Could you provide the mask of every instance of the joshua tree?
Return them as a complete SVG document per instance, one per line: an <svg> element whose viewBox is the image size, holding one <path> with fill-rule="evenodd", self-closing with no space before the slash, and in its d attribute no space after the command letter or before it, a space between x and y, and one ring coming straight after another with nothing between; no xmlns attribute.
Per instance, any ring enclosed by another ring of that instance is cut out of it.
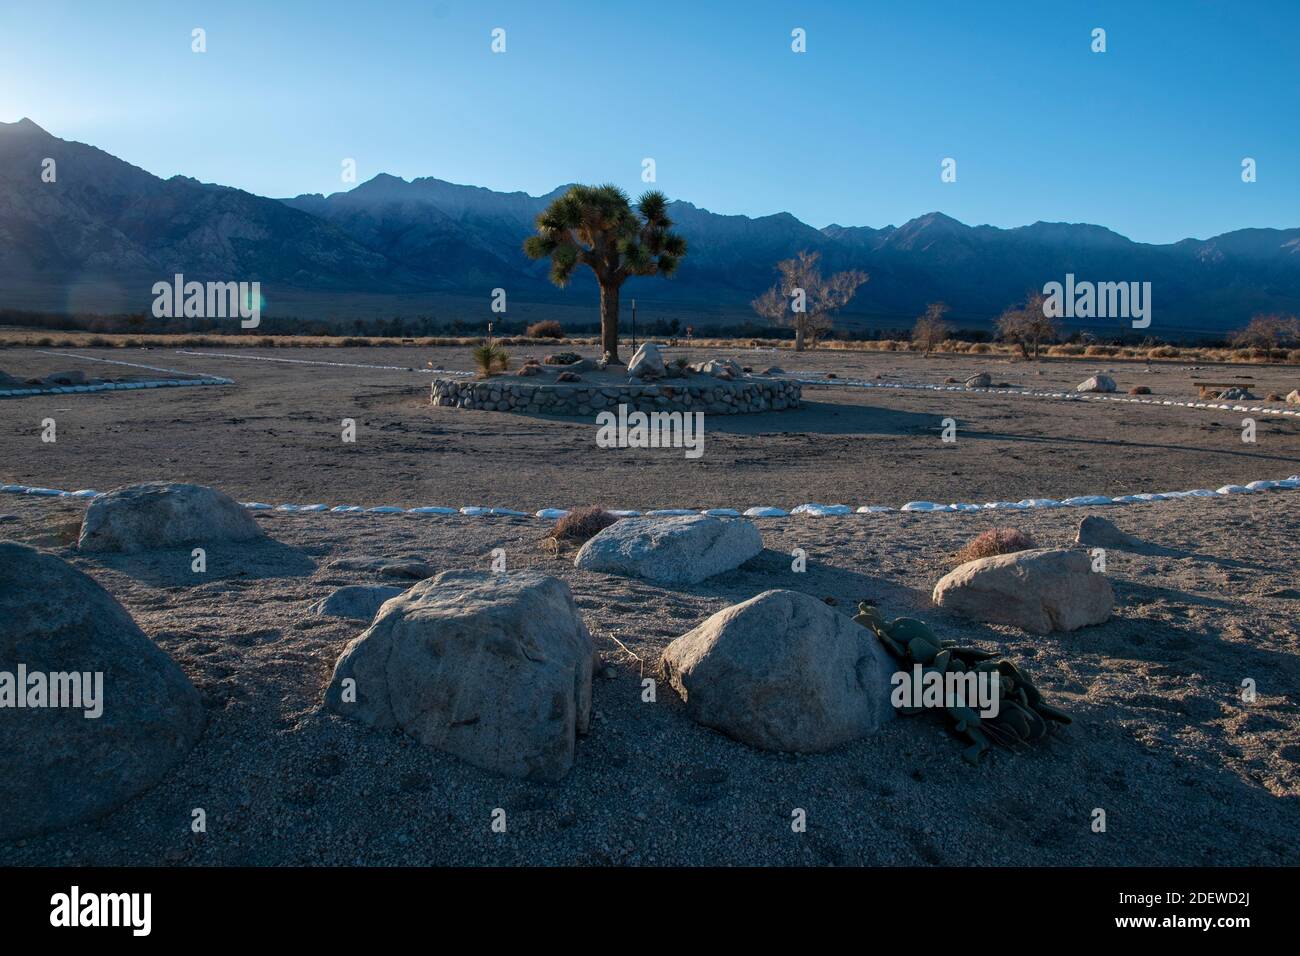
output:
<svg viewBox="0 0 1300 956"><path fill-rule="evenodd" d="M798 252L797 257L779 262L776 267L780 277L777 284L751 302L751 307L761 316L777 324L793 326L796 334L795 351L804 351L806 339L811 339L814 347L819 336L831 327L831 315L852 299L858 287L868 281L867 273L851 269L824 278L819 267L820 252Z"/></svg>
<svg viewBox="0 0 1300 956"><path fill-rule="evenodd" d="M1058 319L1047 315L1044 307L1045 297L1040 293L1030 293L1023 307L1007 309L998 320L997 329L1003 339L1018 344L1023 358L1029 358L1031 344L1033 358L1038 359L1042 343L1054 341L1059 335Z"/></svg>
<svg viewBox="0 0 1300 956"><path fill-rule="evenodd" d="M668 199L658 191L644 192L633 209L626 193L614 185L590 186L576 185L536 217L537 234L524 242L524 252L534 260L551 257L550 280L558 287L566 287L578 265L585 264L593 270L599 285L602 347L609 360L618 363L619 294L623 282L632 275L672 275L688 248L685 239L671 231L672 221L667 214Z"/></svg>
<svg viewBox="0 0 1300 956"><path fill-rule="evenodd" d="M912 341L923 346L926 356L940 343L950 336L952 327L942 319L949 310L949 306L941 302L927 304L925 315L919 316L912 332Z"/></svg>

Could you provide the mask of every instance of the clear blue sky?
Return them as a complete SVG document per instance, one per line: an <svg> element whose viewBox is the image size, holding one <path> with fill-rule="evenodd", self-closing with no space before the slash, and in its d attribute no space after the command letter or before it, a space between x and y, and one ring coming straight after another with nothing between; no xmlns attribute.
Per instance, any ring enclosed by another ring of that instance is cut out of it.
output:
<svg viewBox="0 0 1300 956"><path fill-rule="evenodd" d="M29 117L58 136L89 142L161 176L181 173L271 196L338 191L341 159L355 157L361 182L380 171L540 194L570 181L612 181L639 192L642 157L656 159L659 189L717 212L756 215L788 210L810 224L886 225L939 209L965 222L1012 226L1040 220L1098 222L1140 241L1163 242L1250 226L1300 227L1300 2L1174 0L979 2L707 2L703 0L535 2L269 0L190 3L183 0L41 0L0 5L0 121ZM1239 164L1247 155L1258 160L1258 183L1242 184ZM957 159L957 183L940 183L942 158ZM208 52L191 53L190 30L206 29ZM1107 30L1107 53L1089 51L1093 27ZM505 28L507 53L490 52L490 30ZM792 53L790 31L806 29L808 53Z"/></svg>

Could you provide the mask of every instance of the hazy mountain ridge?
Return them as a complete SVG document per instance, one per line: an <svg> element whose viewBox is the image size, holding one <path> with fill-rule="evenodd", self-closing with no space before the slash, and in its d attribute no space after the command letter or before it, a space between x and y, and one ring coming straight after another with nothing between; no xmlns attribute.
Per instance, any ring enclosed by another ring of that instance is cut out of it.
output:
<svg viewBox="0 0 1300 956"><path fill-rule="evenodd" d="M527 301L578 301L593 283L584 273L566 292L546 281L546 263L532 263L521 253L537 213L568 186L542 196L454 184L426 176L409 181L383 173L344 192L279 200L179 176L164 180L87 144L58 140L29 120L0 125L0 306L6 289L51 289L91 279L111 281L129 290L129 300L152 282L182 271L188 278L259 280L266 286L308 291L485 296L498 286ZM1100 225L1039 222L1006 230L988 225L969 226L936 211L894 227L841 226L836 223L819 230L784 212L758 217L717 214L680 199L671 206L678 230L690 241L690 251L673 280L630 279L625 295L748 318L747 301L773 282L775 262L801 249L818 249L827 269L860 268L871 275L843 320L860 325L903 325L934 299L953 306L952 320L968 325L986 323L1005 307L1067 272L1098 281L1152 281L1156 322L1152 328L1222 330L1241 326L1257 310L1300 312L1300 229L1241 229L1205 240L1188 239L1166 245L1136 243ZM57 160L57 182L41 181L41 163L46 156ZM149 302L141 291L135 309Z"/></svg>

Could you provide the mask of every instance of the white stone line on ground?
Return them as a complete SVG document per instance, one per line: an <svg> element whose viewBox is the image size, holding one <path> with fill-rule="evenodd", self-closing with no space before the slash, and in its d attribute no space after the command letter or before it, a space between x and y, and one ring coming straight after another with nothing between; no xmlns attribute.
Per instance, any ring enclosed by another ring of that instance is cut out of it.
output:
<svg viewBox="0 0 1300 956"><path fill-rule="evenodd" d="M35 395L46 395L174 387L229 385L235 384L232 379L214 376L197 376L193 373L123 361L86 356L68 352L54 352L37 349L38 354L125 366L184 376L189 378L161 380L145 380L134 382L68 386L47 386L12 389L0 389L0 397L23 397Z"/></svg>
<svg viewBox="0 0 1300 956"><path fill-rule="evenodd" d="M154 378L144 381L114 382L102 382L98 385L43 385L36 388L14 389L0 389L0 398L24 398L28 395L63 395L81 392L132 392L139 389L176 389L202 385L235 385L234 379L210 375L197 375L193 372L182 372L174 368L160 368L155 365L143 365L137 362L123 362L117 359L99 359L92 355L76 355L71 352L53 352L35 348L37 355L52 355L62 359L80 359L84 362L102 362L109 365L128 365L132 368L144 368L151 372L165 372L169 375L185 375L189 378Z"/></svg>
<svg viewBox="0 0 1300 956"><path fill-rule="evenodd" d="M219 357L236 359L310 365L415 372L430 374L446 374L472 377L475 373L468 371L433 368L422 368L359 363L333 362L318 360L309 360L249 355L181 350L176 350L178 354L201 357Z"/></svg>
<svg viewBox="0 0 1300 956"><path fill-rule="evenodd" d="M841 387L973 393L978 394L1011 395L1072 401L1109 401L1122 403L1259 413L1295 417L1300 417L1300 409L1275 408L1264 406L1248 406L1210 402L1195 402L1082 392L1065 392L1007 388L979 388L962 385L882 382L849 379L837 380L791 378L802 385L832 388Z"/></svg>
<svg viewBox="0 0 1300 956"><path fill-rule="evenodd" d="M1226 485L1219 488L1130 495L1113 498L1097 495L1074 497L1060 500L1039 498L978 504L964 503L943 504L925 501L911 501L897 508L877 505L861 506L854 510L849 505L802 504L789 511L773 507L752 507L742 511L727 508L693 509L624 510L611 512L622 517L702 514L727 517L787 518L797 515L830 516L892 512L931 513L976 512L990 510L1023 510L1068 507L1090 507L1147 503L1186 498L1216 498L1274 490L1300 490L1300 473L1284 479L1253 481L1246 485ZM388 505L371 507L317 504L301 505L287 503L275 505L250 500L241 504L251 510L272 510L285 513L374 514L401 514L532 517L554 521L568 513L566 509L548 508L532 513L501 507L469 506L459 508L428 506L409 508ZM70 491L12 484L0 486L0 492L56 497L95 498L103 493L89 489Z"/></svg>
<svg viewBox="0 0 1300 956"><path fill-rule="evenodd" d="M69 358L100 363L126 366L194 378L213 379L214 377L201 375L196 373L166 368L158 367L120 360L102 358L77 354L72 352L61 352L36 349L35 353L64 358Z"/></svg>
<svg viewBox="0 0 1300 956"><path fill-rule="evenodd" d="M199 379L169 380L154 380L125 383L107 383L96 385L68 386L0 390L0 398L14 398L41 395L100 392L105 391L150 389L155 388L231 385L236 383L228 379Z"/></svg>

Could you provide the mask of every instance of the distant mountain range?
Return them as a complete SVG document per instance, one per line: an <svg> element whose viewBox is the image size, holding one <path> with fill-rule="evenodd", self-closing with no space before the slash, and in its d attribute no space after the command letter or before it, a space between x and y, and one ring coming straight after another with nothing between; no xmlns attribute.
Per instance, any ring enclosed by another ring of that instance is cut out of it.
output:
<svg viewBox="0 0 1300 956"><path fill-rule="evenodd" d="M0 307L94 311L94 295L105 295L103 311L148 310L152 283L181 272L189 279L259 281L272 304L278 293L307 292L323 303L357 293L436 305L441 297L486 301L497 286L521 301L589 305L596 320L594 284L585 274L564 292L548 284L546 264L530 262L520 250L537 214L568 186L539 197L420 178L410 182L384 173L345 192L272 199L179 176L164 180L91 146L58 139L27 119L0 126ZM966 225L938 212L882 229L834 225L818 230L785 213L756 217L717 214L678 199L670 212L691 247L675 279L631 279L623 296L702 312L701 323L753 319L747 302L773 282L775 262L802 249L820 250L826 270L861 268L871 276L841 320L847 325L887 328L905 327L932 300L951 305L950 321L966 326L986 325L1008 306L1051 280L1151 281L1154 317L1150 334L1223 331L1241 326L1257 311L1300 312L1300 229L1242 229L1212 238L1159 245L1135 243L1099 225L1041 222L1013 229ZM55 182L42 181L42 161L55 159ZM1102 319L1095 327L1123 332L1125 323Z"/></svg>

